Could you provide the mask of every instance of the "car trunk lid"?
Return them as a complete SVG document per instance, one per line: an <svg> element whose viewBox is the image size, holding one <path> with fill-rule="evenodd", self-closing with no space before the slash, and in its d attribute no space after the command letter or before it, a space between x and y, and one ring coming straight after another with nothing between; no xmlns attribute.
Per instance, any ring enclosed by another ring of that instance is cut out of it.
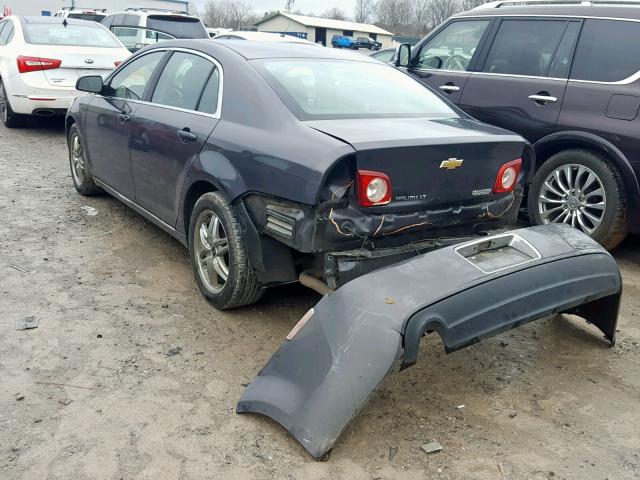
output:
<svg viewBox="0 0 640 480"><path fill-rule="evenodd" d="M101 49L72 46L56 47L56 53L52 57L62 61L60 68L43 71L47 80L50 85L61 87L74 87L78 78L88 75L100 75L104 78L115 69L116 63L124 60L129 55L122 49L117 49L105 48Z"/></svg>
<svg viewBox="0 0 640 480"><path fill-rule="evenodd" d="M325 120L306 122L308 126L348 143L356 150L356 163L358 169L385 173L389 176L392 188L392 200L387 208L437 208L441 206L461 205L491 194L500 166L522 156L524 145L522 138L509 132L471 120L458 118L435 120L420 118L401 118L403 119Z"/></svg>

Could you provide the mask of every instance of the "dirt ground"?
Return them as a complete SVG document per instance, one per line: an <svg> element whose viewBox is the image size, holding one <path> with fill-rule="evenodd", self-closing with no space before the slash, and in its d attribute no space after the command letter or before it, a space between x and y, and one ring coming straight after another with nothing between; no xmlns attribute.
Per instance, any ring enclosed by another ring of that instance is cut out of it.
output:
<svg viewBox="0 0 640 480"><path fill-rule="evenodd" d="M625 290L616 347L611 350L593 328L578 319L563 317L536 322L446 357L437 338L425 338L420 361L415 367L388 377L336 444L327 462L315 462L278 424L257 416L234 413L240 394L304 312L319 299L299 286L274 289L257 306L233 312L218 312L202 298L194 282L185 248L110 196L84 198L75 193L70 178L62 123L41 122L28 128L10 131L0 127L0 479L369 479L640 479L640 237L630 238L615 254L623 273ZM435 439L443 445L441 453L427 454L419 447ZM31 317L40 324L36 329L16 330L16 323Z"/></svg>

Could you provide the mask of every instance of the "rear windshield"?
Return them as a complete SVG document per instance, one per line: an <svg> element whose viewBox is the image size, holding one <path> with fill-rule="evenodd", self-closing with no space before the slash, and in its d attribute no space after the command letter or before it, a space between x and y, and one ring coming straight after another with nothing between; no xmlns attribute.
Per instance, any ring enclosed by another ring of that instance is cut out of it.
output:
<svg viewBox="0 0 640 480"><path fill-rule="evenodd" d="M196 18L173 16L148 16L146 28L168 33L177 38L210 38L203 24Z"/></svg>
<svg viewBox="0 0 640 480"><path fill-rule="evenodd" d="M421 84L393 67L379 63L325 59L268 59L253 62L257 70L261 73L291 111L301 120L348 118L417 117L458 117L457 113L437 95Z"/></svg>
<svg viewBox="0 0 640 480"><path fill-rule="evenodd" d="M68 18L78 19L90 21L100 22L107 16L102 14L80 13L69 13Z"/></svg>
<svg viewBox="0 0 640 480"><path fill-rule="evenodd" d="M107 48L117 48L121 46L111 33L106 29L99 25L78 25L69 23L66 27L61 23L24 23L23 28L26 43L34 44L68 46L83 46Z"/></svg>

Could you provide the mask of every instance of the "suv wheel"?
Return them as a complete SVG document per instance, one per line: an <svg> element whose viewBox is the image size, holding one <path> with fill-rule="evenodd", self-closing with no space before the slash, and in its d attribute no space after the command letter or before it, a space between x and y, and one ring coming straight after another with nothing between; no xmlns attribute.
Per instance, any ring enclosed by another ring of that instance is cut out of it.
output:
<svg viewBox="0 0 640 480"><path fill-rule="evenodd" d="M625 193L620 174L609 164L605 158L590 151L573 149L559 152L548 159L539 169L529 190L528 204L530 218L535 224L564 223L569 224L579 229L599 242L607 249L614 249L627 235L627 213Z"/></svg>
<svg viewBox="0 0 640 480"><path fill-rule="evenodd" d="M0 78L0 116L2 119L4 125L8 128L13 128L22 126L24 124L25 116L14 113L11 107L8 99L8 95L6 91L3 83Z"/></svg>
<svg viewBox="0 0 640 480"><path fill-rule="evenodd" d="M231 309L255 303L262 295L262 289L249 262L247 251L240 226L231 207L219 193L211 192L203 195L197 200L190 218L189 239L189 247L192 265L198 287L209 302L219 309Z"/></svg>

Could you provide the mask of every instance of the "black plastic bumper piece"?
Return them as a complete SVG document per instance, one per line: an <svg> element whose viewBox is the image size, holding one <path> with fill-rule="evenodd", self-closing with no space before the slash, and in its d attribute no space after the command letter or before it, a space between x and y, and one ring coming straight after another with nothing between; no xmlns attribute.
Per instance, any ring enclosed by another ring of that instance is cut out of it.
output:
<svg viewBox="0 0 640 480"><path fill-rule="evenodd" d="M523 229L427 253L359 277L322 299L306 317L307 322L298 325L245 391L237 407L237 413L254 412L268 416L284 426L312 456L319 458L329 451L344 428L364 404L373 390L402 356L402 369L415 364L420 340L425 332L435 330L441 335L446 351L451 352L498 333L555 313L574 313L582 316L599 328L610 342L614 343L621 288L621 279L616 263L608 253L585 235L567 226L554 225Z"/></svg>

